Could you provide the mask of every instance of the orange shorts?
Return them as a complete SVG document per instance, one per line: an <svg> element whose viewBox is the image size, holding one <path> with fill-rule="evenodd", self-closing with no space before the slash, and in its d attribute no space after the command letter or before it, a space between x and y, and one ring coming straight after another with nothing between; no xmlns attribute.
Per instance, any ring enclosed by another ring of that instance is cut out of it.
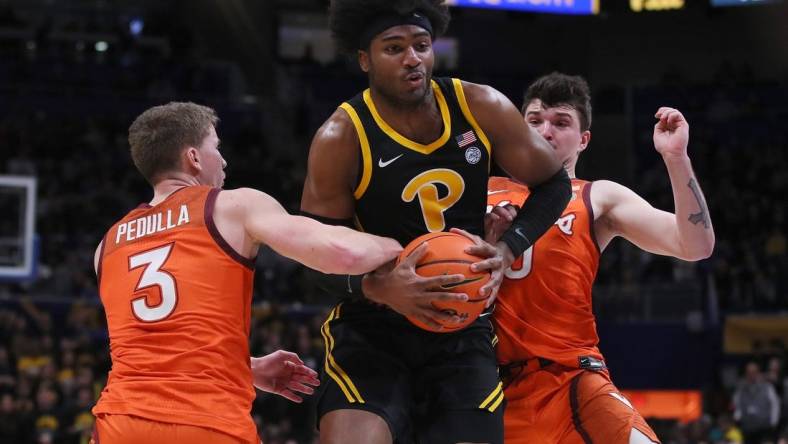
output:
<svg viewBox="0 0 788 444"><path fill-rule="evenodd" d="M636 428L655 443L659 443L658 438L642 417L612 383L607 371L594 371L569 368L554 364L532 373L515 376L505 391L507 402L504 421L506 443L575 444L628 444L632 429Z"/></svg>
<svg viewBox="0 0 788 444"><path fill-rule="evenodd" d="M183 444L211 443L216 444L237 444L245 442L233 436L211 429L183 424L164 423L128 415L102 414L97 417L92 438L89 444L156 444L160 443Z"/></svg>

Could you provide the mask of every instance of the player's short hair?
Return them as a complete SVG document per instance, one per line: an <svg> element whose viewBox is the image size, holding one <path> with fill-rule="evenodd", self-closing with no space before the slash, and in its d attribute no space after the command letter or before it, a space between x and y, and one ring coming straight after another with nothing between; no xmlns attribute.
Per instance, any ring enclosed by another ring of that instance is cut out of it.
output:
<svg viewBox="0 0 788 444"><path fill-rule="evenodd" d="M415 13L419 13L428 19L432 27L433 38L439 37L446 31L450 18L448 7L444 0L331 0L329 12L329 19L331 32L340 49L344 52L352 54L359 50L367 50L369 46L362 43L362 36L369 25L373 23L382 16L393 15L405 16Z"/></svg>
<svg viewBox="0 0 788 444"><path fill-rule="evenodd" d="M521 110L523 115L529 103L534 99L538 99L547 107L551 107L563 105L571 107L577 111L580 119L580 128L582 132L591 128L592 112L590 89L586 80L580 76L572 76L557 72L554 72L539 78L530 85L525 93L523 106Z"/></svg>
<svg viewBox="0 0 788 444"><path fill-rule="evenodd" d="M202 142L208 135L211 128L216 126L219 119L214 109L208 107L189 102L169 102L171 103L150 108L138 116L130 126L128 138L133 162L137 168L152 186L159 174L176 169L179 157L183 149L189 146L199 147Z"/></svg>

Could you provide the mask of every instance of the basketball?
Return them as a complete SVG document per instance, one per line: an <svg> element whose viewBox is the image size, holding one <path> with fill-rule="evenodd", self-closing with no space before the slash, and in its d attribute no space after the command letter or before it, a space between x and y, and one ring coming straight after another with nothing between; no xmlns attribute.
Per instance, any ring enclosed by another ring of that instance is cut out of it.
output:
<svg viewBox="0 0 788 444"><path fill-rule="evenodd" d="M475 321L484 309L487 298L478 294L479 289L490 280L490 272L475 272L470 269L470 265L483 259L465 252L466 247L473 245L473 241L460 234L449 232L436 232L423 235L411 241L399 255L398 262L400 262L422 244L428 241L427 251L416 266L416 271L420 276L429 277L443 275L462 274L466 277L462 282L443 287L451 292L468 294L468 301L434 301L433 306L446 313L461 317L460 323L444 323L442 329L438 330L417 319L408 317L409 321L422 329L434 332L446 333L461 330Z"/></svg>

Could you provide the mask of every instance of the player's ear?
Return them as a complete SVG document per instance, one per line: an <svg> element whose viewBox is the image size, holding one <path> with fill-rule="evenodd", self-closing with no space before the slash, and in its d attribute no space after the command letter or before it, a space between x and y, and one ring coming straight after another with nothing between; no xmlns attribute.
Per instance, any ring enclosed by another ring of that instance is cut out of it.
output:
<svg viewBox="0 0 788 444"><path fill-rule="evenodd" d="M587 130L582 132L579 152L581 152L585 150L588 146L590 142L591 138L591 134L590 130Z"/></svg>
<svg viewBox="0 0 788 444"><path fill-rule="evenodd" d="M188 146L183 152L183 159L184 163L188 166L189 170L193 170L198 172L202 170L200 154L199 150L194 147Z"/></svg>
<svg viewBox="0 0 788 444"><path fill-rule="evenodd" d="M369 52L362 50L358 50L358 62L360 67L362 71L366 73L369 72L370 61L369 58Z"/></svg>

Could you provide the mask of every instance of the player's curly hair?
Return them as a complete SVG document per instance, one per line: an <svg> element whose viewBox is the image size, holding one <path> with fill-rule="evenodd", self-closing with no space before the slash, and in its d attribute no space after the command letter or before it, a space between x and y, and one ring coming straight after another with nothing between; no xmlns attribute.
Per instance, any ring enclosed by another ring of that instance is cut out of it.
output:
<svg viewBox="0 0 788 444"><path fill-rule="evenodd" d="M557 72L553 72L539 78L530 85L525 93L524 102L521 110L524 114L529 103L534 99L538 99L547 107L552 107L560 105L567 105L577 110L580 120L580 130L585 131L591 128L592 112L590 88L586 80L580 76L572 76Z"/></svg>
<svg viewBox="0 0 788 444"><path fill-rule="evenodd" d="M366 26L380 16L390 14L406 15L417 11L428 18L433 28L433 36L436 38L442 35L447 29L450 19L448 7L444 0L331 0L329 10L329 19L331 32L340 49L344 52L352 54L359 49L368 49L359 47L361 36Z"/></svg>

